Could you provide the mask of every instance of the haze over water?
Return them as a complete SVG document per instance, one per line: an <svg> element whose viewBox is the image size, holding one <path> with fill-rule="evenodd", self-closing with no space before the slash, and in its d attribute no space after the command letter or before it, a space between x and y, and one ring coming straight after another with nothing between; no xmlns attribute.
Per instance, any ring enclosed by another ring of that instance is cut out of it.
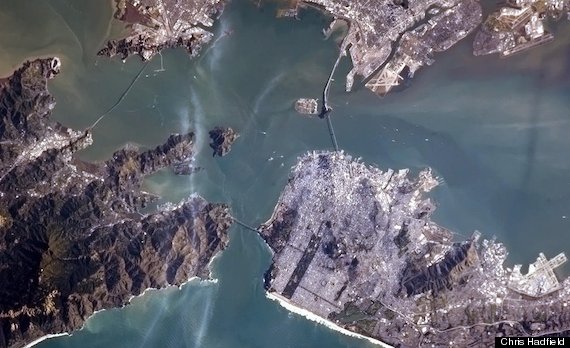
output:
<svg viewBox="0 0 570 348"><path fill-rule="evenodd" d="M332 117L340 147L351 154L382 168L411 168L414 172L429 165L442 179L443 184L430 195L438 205L435 221L467 237L477 228L486 238L495 235L510 248L509 263L532 263L540 250L551 256L562 251L570 252L570 158L567 153L570 148L570 63L570 27L561 24L554 43L507 59L471 56L471 37L436 58L436 64L418 72L407 88L381 99L359 85L355 93L344 93L344 76L350 64L345 58L335 76L330 102L334 109ZM204 50L199 58L192 61L183 50L166 50L160 56L151 61L124 101L94 129L94 144L80 155L87 160L103 160L129 141L149 148L162 142L171 132L197 131L198 140L197 164L205 169L190 177L175 176L165 170L148 179L145 188L161 195L164 201L177 201L195 192L210 200L230 203L235 216L254 226L267 220L298 156L313 149L332 149L325 122L297 115L291 106L298 97L319 97L338 50L334 40L324 41L321 31L329 21L315 11L302 12L302 21L274 19L274 7L256 8L246 1L234 1L229 5L215 28L218 40ZM272 258L266 246L255 233L233 226L229 248L213 262L213 274L218 283L192 281L180 290L150 291L125 309L100 312L87 322L85 329L69 337L50 339L38 347L369 347L370 343L341 335L289 312L265 298L261 279ZM114 104L143 64L135 56L125 63L94 55L109 35L115 35L120 28L111 22L112 9L98 1L49 0L43 1L0 1L0 76L5 75L27 57L57 55L63 59L62 73L49 84L57 102L54 117L67 126L84 129ZM231 126L242 134L228 156L212 159L206 132L215 126Z"/></svg>

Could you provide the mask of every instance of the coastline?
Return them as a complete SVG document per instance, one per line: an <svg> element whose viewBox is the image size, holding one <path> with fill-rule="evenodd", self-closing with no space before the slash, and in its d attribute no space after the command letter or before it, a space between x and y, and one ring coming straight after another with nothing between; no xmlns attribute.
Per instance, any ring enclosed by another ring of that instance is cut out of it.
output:
<svg viewBox="0 0 570 348"><path fill-rule="evenodd" d="M43 336L31 342L24 346L24 348L31 348L31 347L44 341L45 340L52 338L64 336L71 336L71 334L66 332L62 333L56 334L51 334Z"/></svg>
<svg viewBox="0 0 570 348"><path fill-rule="evenodd" d="M72 336L76 332L82 331L89 320L92 320L97 314L105 311L112 310L122 309L127 306L132 305L132 300L138 298L142 297L148 292L165 290L169 288L176 287L178 291L182 290L182 287L189 283L193 281L198 280L197 285L206 284L204 285L209 285L218 284L218 278L208 279L202 279L197 276L193 276L183 283L179 285L169 285L165 287L161 288L156 288L150 287L143 290L140 294L131 296L128 301L124 306L104 309L101 309L96 311L86 319L81 328L72 332L66 332L55 334L49 334L41 337L27 344L22 348L31 348L36 345L48 339L64 336Z"/></svg>
<svg viewBox="0 0 570 348"><path fill-rule="evenodd" d="M266 297L271 300L276 302L284 308L290 312L295 313L306 318L307 319L322 325L334 331L336 331L348 336L355 337L361 339L366 340L374 344L384 348L394 348L386 343L348 330L343 328L331 321L323 318L293 304L288 300L280 295L275 293L266 291Z"/></svg>
<svg viewBox="0 0 570 348"><path fill-rule="evenodd" d="M4 79L8 79L19 69L25 64L23 63L34 61L38 59L44 59L57 58L63 62L62 55L66 59L65 55L59 54L61 53L51 53L32 55L28 55L23 58L16 63L12 65L9 61L4 65L0 62L0 80Z"/></svg>

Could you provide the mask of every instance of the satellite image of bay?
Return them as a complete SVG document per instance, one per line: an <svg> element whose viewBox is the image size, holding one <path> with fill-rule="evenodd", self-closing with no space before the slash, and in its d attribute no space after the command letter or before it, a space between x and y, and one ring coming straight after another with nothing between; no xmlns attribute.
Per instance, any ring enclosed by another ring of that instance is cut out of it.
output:
<svg viewBox="0 0 570 348"><path fill-rule="evenodd" d="M468 347L570 345L570 272L566 255L570 250L570 0L157 0L0 0L0 348L127 348Z"/></svg>

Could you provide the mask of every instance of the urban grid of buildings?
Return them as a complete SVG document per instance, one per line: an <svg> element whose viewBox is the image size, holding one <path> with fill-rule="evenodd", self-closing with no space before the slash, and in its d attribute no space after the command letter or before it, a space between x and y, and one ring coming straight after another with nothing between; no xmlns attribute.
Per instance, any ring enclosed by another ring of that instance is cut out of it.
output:
<svg viewBox="0 0 570 348"><path fill-rule="evenodd" d="M277 16L297 16L299 8L309 6L316 7L326 12L334 18L329 30L336 27L337 22L345 22L348 26L348 31L340 47L341 54L349 54L352 61L353 67L346 77L346 90L351 92L356 75L365 81L365 86L382 97L407 78L412 78L418 69L434 62L434 53L445 51L480 26L473 44L474 55L481 55L497 53L505 57L551 41L554 37L546 28L546 20L551 19L559 19L570 11L570 0L508 0L504 6L489 16L482 25L482 10L478 0L381 0L377 1L365 0L293 0L288 8L279 11Z"/></svg>

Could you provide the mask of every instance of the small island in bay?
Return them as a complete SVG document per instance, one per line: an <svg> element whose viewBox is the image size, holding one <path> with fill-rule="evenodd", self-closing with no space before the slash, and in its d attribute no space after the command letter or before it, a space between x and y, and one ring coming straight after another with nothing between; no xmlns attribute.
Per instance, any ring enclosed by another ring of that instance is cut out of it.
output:
<svg viewBox="0 0 570 348"><path fill-rule="evenodd" d="M230 151L233 144L239 137L239 135L236 131L229 127L224 128L222 127L216 127L209 131L210 142L210 146L213 150L213 156L217 156L222 157L226 155Z"/></svg>
<svg viewBox="0 0 570 348"><path fill-rule="evenodd" d="M175 205L168 205L149 215L138 212L156 197L140 190L143 178L161 169L189 163L194 155L194 133L171 135L164 144L144 152L130 145L114 153L111 159L101 163L88 163L77 158L74 154L92 143L90 130L75 131L49 119L56 102L47 89L47 80L58 74L61 63L56 57L27 62L11 76L0 81L0 347L22 347L46 335L68 332L79 329L95 311L123 306L146 289L182 284L193 277L209 278L208 265L213 256L228 244L227 230L233 222L227 205L210 203L198 196L192 196Z"/></svg>
<svg viewBox="0 0 570 348"><path fill-rule="evenodd" d="M265 277L265 285L270 295L288 306L292 305L352 332L399 347L492 346L496 336L537 336L570 333L570 278L560 283L552 270L566 261L566 256L561 253L550 260L542 253L526 274L522 274L520 264L511 269L503 266L508 254L505 246L495 240L482 239L477 231L468 240L460 240L451 232L430 220L436 206L423 195L439 183L428 169L411 178L408 170L382 170L365 164L341 152L312 152L300 158L291 175L270 219L260 227L259 232L273 251L273 262Z"/></svg>
<svg viewBox="0 0 570 348"><path fill-rule="evenodd" d="M312 116L314 115L318 115L319 111L318 107L318 100L313 98L299 98L299 99L295 101L294 108L296 112L302 115Z"/></svg>

